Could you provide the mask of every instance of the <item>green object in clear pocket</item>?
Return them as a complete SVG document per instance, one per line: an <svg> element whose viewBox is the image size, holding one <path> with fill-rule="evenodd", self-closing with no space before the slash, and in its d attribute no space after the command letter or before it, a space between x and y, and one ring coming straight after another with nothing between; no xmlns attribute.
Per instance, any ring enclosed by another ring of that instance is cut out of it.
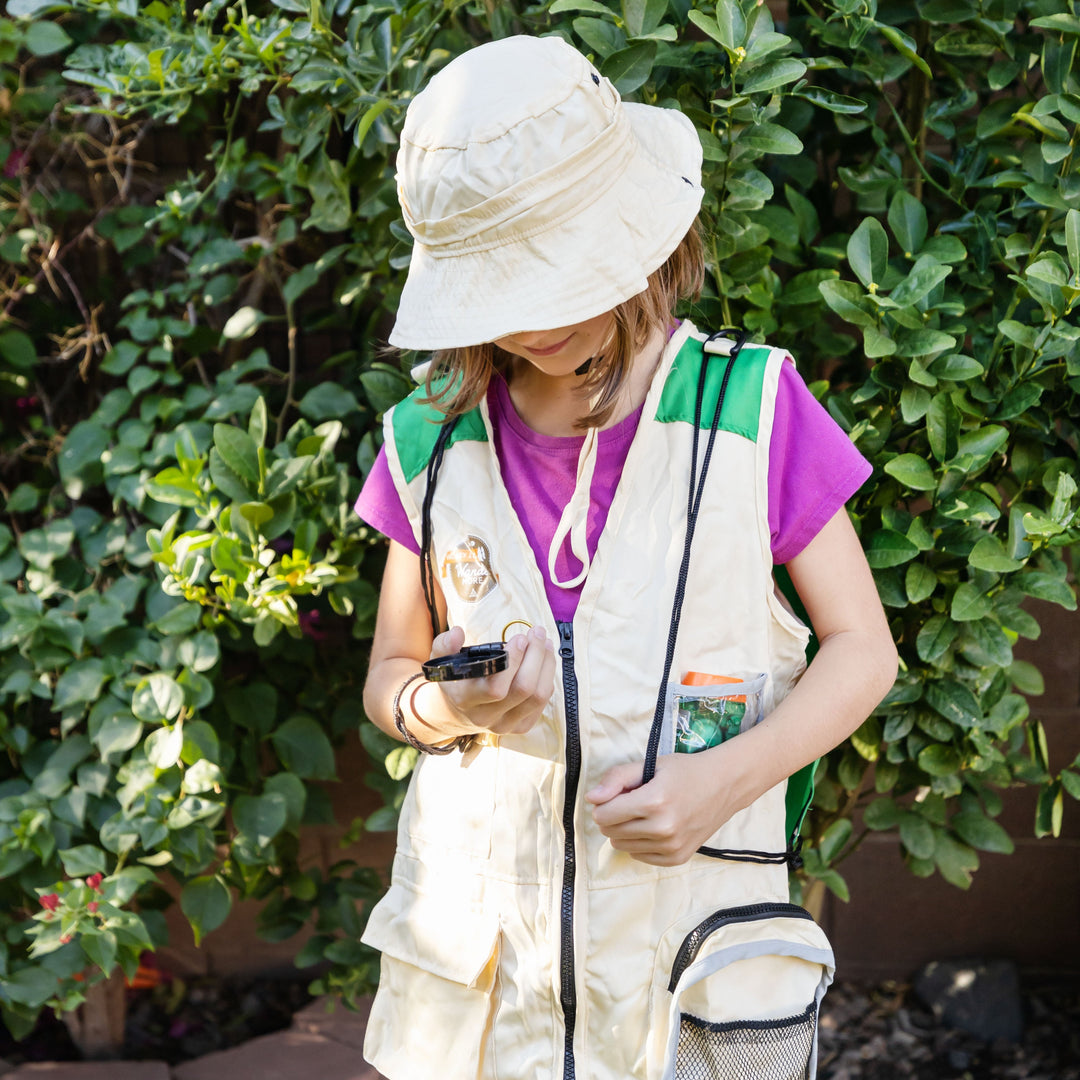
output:
<svg viewBox="0 0 1080 1080"><path fill-rule="evenodd" d="M676 698L677 706L675 744L675 753L692 753L714 746L739 733L746 710L745 702L736 701L731 697L687 697Z"/></svg>

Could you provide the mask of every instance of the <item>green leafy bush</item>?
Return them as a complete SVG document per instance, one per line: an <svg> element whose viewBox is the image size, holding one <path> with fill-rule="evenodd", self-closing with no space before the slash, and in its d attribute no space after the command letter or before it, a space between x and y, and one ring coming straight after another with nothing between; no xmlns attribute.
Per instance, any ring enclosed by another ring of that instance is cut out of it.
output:
<svg viewBox="0 0 1080 1080"><path fill-rule="evenodd" d="M26 1032L41 1006L75 1007L92 981L162 943L166 874L198 936L222 924L235 896L263 901L262 931L274 940L314 927L297 964L324 963L319 987L354 997L371 985L375 958L357 942L379 876L343 862L327 875L299 863L299 829L332 817L325 782L335 779L335 746L358 733L374 765L365 779L386 804L349 830L392 829L414 755L363 721L360 694L381 569L381 545L350 509L378 445L378 416L409 389L408 362L380 354L411 244L398 215L391 157L406 103L437 67L473 43L514 32L560 33L589 53L625 96L679 107L696 122L704 146L711 277L694 317L703 325L737 324L792 351L816 392L876 469L852 507L902 654L902 674L878 713L820 766L805 870L846 896L837 865L870 829L895 829L911 870L967 885L981 850L1008 851L999 791L1016 783L1040 784L1037 833L1059 831L1064 793L1080 796L1080 765L1052 775L1044 733L1025 698L1042 690L1038 670L1013 658L1016 641L1039 635L1028 597L1076 607L1065 554L1076 543L1080 261L1080 190L1073 150L1080 107L1074 60L1080 20L1038 2L953 0L878 7L873 0L808 3L788 12L737 0L556 0L551 5L213 0L192 12L172 1L10 0L0 23L0 408L0 479L7 518L0 531L0 898L0 1012L12 1032Z"/></svg>

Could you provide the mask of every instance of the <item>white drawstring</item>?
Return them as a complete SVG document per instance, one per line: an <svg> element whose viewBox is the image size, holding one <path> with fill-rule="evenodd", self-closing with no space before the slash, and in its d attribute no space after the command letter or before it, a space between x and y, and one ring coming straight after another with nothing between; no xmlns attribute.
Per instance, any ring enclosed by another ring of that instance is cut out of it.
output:
<svg viewBox="0 0 1080 1080"><path fill-rule="evenodd" d="M590 563L587 540L587 528L591 497L591 487L597 458L598 430L591 426L585 436L579 455L574 492L564 509L549 548L548 567L550 579L555 586L564 589L574 589L583 582L589 573ZM556 573L556 560L568 533L570 538L570 549L582 565L581 571L570 580L560 581Z"/></svg>

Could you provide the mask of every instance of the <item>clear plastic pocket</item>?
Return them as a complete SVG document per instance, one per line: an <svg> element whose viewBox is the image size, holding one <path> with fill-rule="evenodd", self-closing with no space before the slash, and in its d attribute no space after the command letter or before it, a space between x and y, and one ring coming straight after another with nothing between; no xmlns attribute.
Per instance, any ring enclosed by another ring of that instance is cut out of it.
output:
<svg viewBox="0 0 1080 1080"><path fill-rule="evenodd" d="M669 977L664 1080L810 1080L817 1071L817 1021L820 1002L834 974L833 954L825 935L804 909L788 903L769 902L717 911L691 929L679 947Z"/></svg>
<svg viewBox="0 0 1080 1080"><path fill-rule="evenodd" d="M697 752L719 744L753 726L762 718L767 675L763 673L728 676L702 676L692 672L695 682L670 683L659 750L661 754Z"/></svg>

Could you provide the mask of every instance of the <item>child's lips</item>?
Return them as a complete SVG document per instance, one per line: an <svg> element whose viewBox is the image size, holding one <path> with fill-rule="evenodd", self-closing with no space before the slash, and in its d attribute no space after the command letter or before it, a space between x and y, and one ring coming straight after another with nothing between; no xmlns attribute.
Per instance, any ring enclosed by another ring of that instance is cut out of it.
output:
<svg viewBox="0 0 1080 1080"><path fill-rule="evenodd" d="M540 348L529 346L523 346L526 351L536 356L550 356L555 354L562 350L569 342L573 336L573 333L566 338L552 345Z"/></svg>

